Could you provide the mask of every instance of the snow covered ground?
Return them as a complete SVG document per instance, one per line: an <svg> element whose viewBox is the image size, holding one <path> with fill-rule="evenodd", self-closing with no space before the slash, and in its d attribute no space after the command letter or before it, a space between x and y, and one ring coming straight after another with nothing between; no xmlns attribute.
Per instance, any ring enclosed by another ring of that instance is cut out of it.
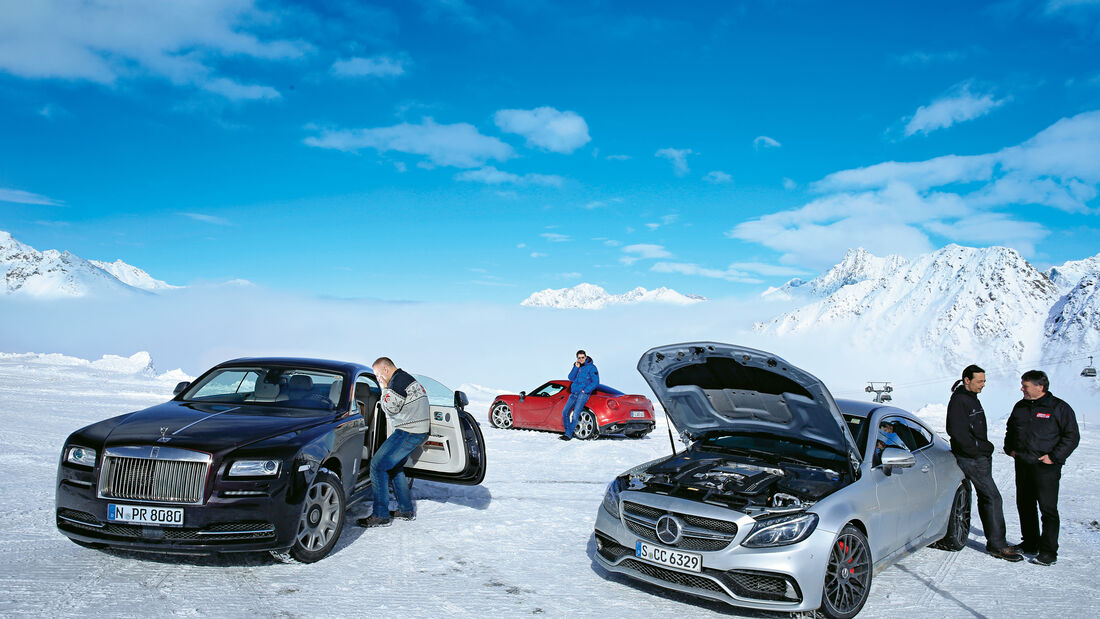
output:
<svg viewBox="0 0 1100 619"><path fill-rule="evenodd" d="M314 565L281 564L262 554L183 557L82 549L59 534L54 526L53 501L56 462L65 437L78 426L167 400L180 373L155 374L141 355L90 362L60 355L4 354L0 356L0 478L0 547L6 560L0 564L0 616L189 616L270 617L321 616L423 617L540 616L567 617L701 617L719 613L737 616L775 616L694 599L603 573L593 565L592 524L608 480L627 467L670 452L663 426L644 440L559 441L554 434L496 430L483 423L490 466L484 484L475 488L416 482L417 520L369 531L348 525L334 554ZM1088 420L1082 426L1082 442L1064 470L1060 500L1062 528L1059 563L1049 568L998 561L985 556L976 514L970 547L956 554L926 548L876 576L864 616L1006 617L1037 614L1060 617L1092 617L1100 614L1100 587L1092 564L1100 551L1100 509L1093 475L1100 460L1100 446ZM1018 535L1010 460L997 457L994 472L1005 499L1010 538ZM492 388L472 388L472 411L483 421ZM920 413L942 432L943 402L924 407ZM1071 402L1081 415L1096 402ZM356 505L348 517L360 516L368 507Z"/></svg>

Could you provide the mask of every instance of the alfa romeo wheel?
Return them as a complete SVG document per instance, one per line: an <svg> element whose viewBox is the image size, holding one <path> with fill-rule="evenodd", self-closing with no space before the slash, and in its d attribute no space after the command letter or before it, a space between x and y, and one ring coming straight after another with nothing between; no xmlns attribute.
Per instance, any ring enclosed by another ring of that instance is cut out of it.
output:
<svg viewBox="0 0 1100 619"><path fill-rule="evenodd" d="M511 408L506 404L502 402L497 402L492 406L490 414L490 423L495 427L503 429L508 429L513 427L513 418Z"/></svg>
<svg viewBox="0 0 1100 619"><path fill-rule="evenodd" d="M341 481L336 474L326 469L321 469L306 492L294 544L290 551L291 557L302 563L312 563L318 561L328 555L335 545L341 533L345 518L345 497Z"/></svg>
<svg viewBox="0 0 1100 619"><path fill-rule="evenodd" d="M820 612L829 619L849 619L857 615L868 599L872 577L872 562L867 539L861 531L852 525L846 525L833 544L826 569Z"/></svg>
<svg viewBox="0 0 1100 619"><path fill-rule="evenodd" d="M969 485L964 482L956 491L949 516L948 526L945 536L933 544L933 547L950 551L958 551L965 547L968 539L971 517L971 494Z"/></svg>
<svg viewBox="0 0 1100 619"><path fill-rule="evenodd" d="M589 409L584 409L579 417L574 432L575 438L582 440L595 439L599 434L599 428L594 414Z"/></svg>

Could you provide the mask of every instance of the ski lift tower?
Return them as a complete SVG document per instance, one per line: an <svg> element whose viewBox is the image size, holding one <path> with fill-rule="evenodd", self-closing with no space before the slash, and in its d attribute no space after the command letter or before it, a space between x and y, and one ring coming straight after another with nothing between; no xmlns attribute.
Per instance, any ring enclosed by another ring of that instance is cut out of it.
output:
<svg viewBox="0 0 1100 619"><path fill-rule="evenodd" d="M875 393L876 395L872 402L883 403L891 401L892 397L889 393L893 391L893 388L888 381L884 382L876 381L869 381L868 387L864 388L867 393Z"/></svg>

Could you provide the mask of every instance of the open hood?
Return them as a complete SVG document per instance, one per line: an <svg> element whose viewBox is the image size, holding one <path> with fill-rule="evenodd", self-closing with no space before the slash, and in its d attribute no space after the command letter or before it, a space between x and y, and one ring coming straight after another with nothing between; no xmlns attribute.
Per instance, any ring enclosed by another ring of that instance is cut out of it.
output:
<svg viewBox="0 0 1100 619"><path fill-rule="evenodd" d="M836 403L824 384L814 376L769 353L741 346L711 342L692 342L656 347L643 354L637 367L656 395L675 426L689 439L694 440L708 432L723 431L742 433L760 432L825 445L859 463L859 452Z"/></svg>

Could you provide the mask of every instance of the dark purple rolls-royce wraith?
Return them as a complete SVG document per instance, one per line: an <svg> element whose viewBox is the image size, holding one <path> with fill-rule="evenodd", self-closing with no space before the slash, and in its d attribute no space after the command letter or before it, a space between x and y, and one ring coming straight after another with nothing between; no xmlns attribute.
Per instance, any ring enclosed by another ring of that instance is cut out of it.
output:
<svg viewBox="0 0 1100 619"><path fill-rule="evenodd" d="M61 533L83 546L175 553L210 553L240 551L268 551L303 562L316 562L332 551L343 528L346 507L369 493L369 459L392 430L377 403L381 391L370 368L354 363L298 358L245 358L221 363L193 381L178 384L175 397L166 403L92 424L71 434L63 445L56 484L56 524ZM425 376L416 376L428 393L431 412L430 438L410 458L406 470L409 477L467 485L481 484L486 466L484 439L476 421L464 409L466 397Z"/></svg>

